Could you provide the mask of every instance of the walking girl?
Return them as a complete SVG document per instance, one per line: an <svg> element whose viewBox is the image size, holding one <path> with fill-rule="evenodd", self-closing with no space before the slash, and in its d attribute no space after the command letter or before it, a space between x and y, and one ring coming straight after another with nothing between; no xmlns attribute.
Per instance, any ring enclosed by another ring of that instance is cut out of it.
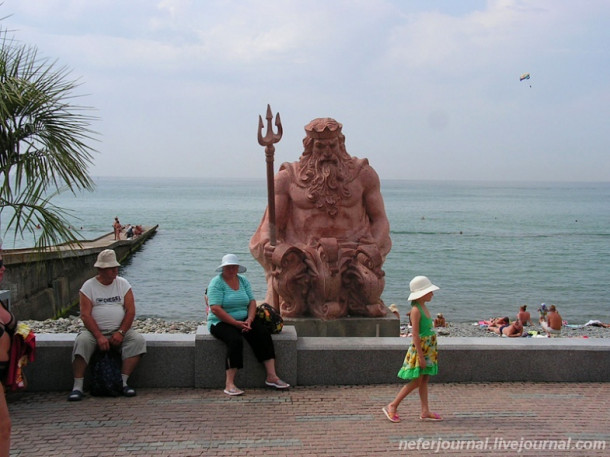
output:
<svg viewBox="0 0 610 457"><path fill-rule="evenodd" d="M412 327L412 342L405 357L402 367L398 373L398 377L410 381L399 392L393 401L382 409L388 420L392 422L400 422L400 418L397 413L397 409L403 399L414 390L418 388L421 404L420 420L425 421L443 421L442 417L438 414L430 411L428 401L428 384L430 376L438 374L437 355L438 355L436 334L433 328L433 321L426 305L433 297L433 292L439 289L426 276L416 276L410 283L410 294L408 298L412 305L410 316Z"/></svg>

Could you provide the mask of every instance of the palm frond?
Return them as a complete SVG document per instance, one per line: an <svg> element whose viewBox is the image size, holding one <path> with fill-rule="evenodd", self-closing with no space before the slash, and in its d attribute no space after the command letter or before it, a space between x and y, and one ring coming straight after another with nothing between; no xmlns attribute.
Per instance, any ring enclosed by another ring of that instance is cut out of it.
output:
<svg viewBox="0 0 610 457"><path fill-rule="evenodd" d="M0 216L5 209L11 209L12 215L6 229L13 228L17 237L39 224L43 229L36 243L38 248L73 240L73 234L66 219L61 215L64 211L51 203L50 199L60 191L93 190L94 184L88 172L95 151L89 144L96 139L96 134L89 126L97 118L89 114L93 109L73 103L78 97L73 91L81 85L78 81L70 79L70 70L46 59L39 58L35 47L17 43L4 31L0 31L0 186Z"/></svg>

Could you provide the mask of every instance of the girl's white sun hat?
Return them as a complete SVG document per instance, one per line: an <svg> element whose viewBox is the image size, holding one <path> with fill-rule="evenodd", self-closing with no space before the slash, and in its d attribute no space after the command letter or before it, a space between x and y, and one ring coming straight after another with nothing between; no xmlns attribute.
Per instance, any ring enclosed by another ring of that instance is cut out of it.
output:
<svg viewBox="0 0 610 457"><path fill-rule="evenodd" d="M425 276L416 276L411 280L410 285L410 294L408 298L409 301L415 300L422 297L430 292L434 291L439 290L439 287L431 283L431 281Z"/></svg>

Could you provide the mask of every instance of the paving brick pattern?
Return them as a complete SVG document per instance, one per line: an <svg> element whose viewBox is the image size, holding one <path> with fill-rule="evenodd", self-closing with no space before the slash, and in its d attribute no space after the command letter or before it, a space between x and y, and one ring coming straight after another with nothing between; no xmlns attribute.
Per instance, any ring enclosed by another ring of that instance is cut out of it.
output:
<svg viewBox="0 0 610 457"><path fill-rule="evenodd" d="M139 389L135 398L97 398L88 396L80 403L66 402L67 392L38 393L34 392L10 393L8 399L13 426L11 456L79 457L132 456L306 456L337 457L421 455L468 456L610 456L610 383L474 383L470 384L430 384L430 406L446 418L443 422L419 422L419 400L417 392L412 393L398 409L403 421L395 424L387 420L381 410L396 394L401 385L298 387L285 391L266 389L248 389L243 397L227 397L221 390L199 389Z"/></svg>

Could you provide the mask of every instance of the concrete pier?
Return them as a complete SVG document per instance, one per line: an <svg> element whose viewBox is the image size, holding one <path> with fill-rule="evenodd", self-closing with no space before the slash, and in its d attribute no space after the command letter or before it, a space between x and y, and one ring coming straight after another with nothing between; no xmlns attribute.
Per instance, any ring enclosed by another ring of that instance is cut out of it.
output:
<svg viewBox="0 0 610 457"><path fill-rule="evenodd" d="M11 309L18 319L23 320L29 319L40 320L57 317L74 307L78 302L78 292L84 281L97 273L93 265L99 252L105 249L114 249L120 262L128 258L156 233L158 225L146 227L144 233L138 238L115 240L112 232L93 240L81 241L80 244L66 243L41 252L33 249L17 249L3 250L3 260L7 268L1 288L11 290Z"/></svg>

